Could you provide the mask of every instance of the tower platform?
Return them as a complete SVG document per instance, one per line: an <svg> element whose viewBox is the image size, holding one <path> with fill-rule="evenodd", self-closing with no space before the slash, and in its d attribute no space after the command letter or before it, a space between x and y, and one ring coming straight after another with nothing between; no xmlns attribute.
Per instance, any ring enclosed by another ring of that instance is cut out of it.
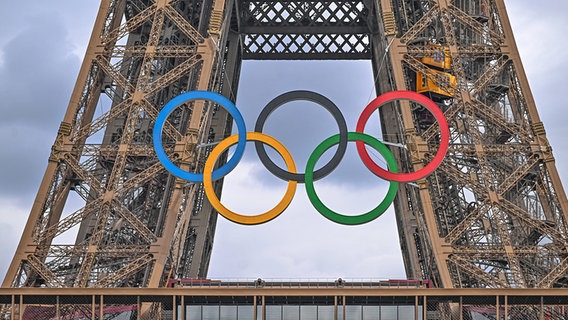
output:
<svg viewBox="0 0 568 320"><path fill-rule="evenodd" d="M292 320L309 319L351 320L446 319L566 319L568 315L568 291L563 289L451 289L429 288L418 283L380 281L376 282L280 281L203 281L172 288L114 288L88 289L72 288L64 289L38 288L0 289L0 304L4 306L2 319L176 319L191 320L198 319L225 320L248 319Z"/></svg>

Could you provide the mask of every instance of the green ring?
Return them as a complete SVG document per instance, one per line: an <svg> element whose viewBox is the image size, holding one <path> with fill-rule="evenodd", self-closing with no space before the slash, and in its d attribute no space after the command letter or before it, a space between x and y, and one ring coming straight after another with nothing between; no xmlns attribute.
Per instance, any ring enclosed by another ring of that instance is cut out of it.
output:
<svg viewBox="0 0 568 320"><path fill-rule="evenodd" d="M306 165L305 176L305 187L309 198L315 209L326 218L337 223L348 225L355 225L367 223L377 218L385 212L393 201L397 191L399 182L394 181L390 181L389 189L384 199L378 206L366 213L354 216L343 215L335 212L324 205L316 194L313 182L313 171L318 160L324 152L334 145L339 143L340 138L339 133L328 138L318 145L309 158ZM355 141L360 140L376 149L386 159L388 170L394 173L398 172L396 160L388 148L381 142L375 138L369 135L357 132L348 132L348 141Z"/></svg>

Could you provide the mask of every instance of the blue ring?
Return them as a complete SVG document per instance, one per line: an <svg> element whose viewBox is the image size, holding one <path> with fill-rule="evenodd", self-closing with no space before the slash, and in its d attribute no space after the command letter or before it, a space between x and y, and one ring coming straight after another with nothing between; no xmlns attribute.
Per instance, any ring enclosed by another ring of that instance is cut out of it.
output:
<svg viewBox="0 0 568 320"><path fill-rule="evenodd" d="M198 99L203 99L215 102L228 111L236 122L239 135L236 149L231 159L219 168L213 171L211 179L216 180L222 178L235 168L243 156L246 143L246 129L244 120L240 112L234 104L228 99L220 94L209 91L191 91L178 95L167 103L160 112L156 120L153 131L153 140L154 148L159 160L169 172L179 178L193 182L203 182L203 173L193 173L182 170L169 159L164 150L162 143L162 133L165 122L173 110L183 103Z"/></svg>

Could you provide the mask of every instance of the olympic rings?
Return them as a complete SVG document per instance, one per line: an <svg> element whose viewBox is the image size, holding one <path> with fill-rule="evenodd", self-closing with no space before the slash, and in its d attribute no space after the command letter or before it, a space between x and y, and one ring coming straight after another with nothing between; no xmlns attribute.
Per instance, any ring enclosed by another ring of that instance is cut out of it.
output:
<svg viewBox="0 0 568 320"><path fill-rule="evenodd" d="M203 99L213 101L221 105L231 114L237 125L238 131L242 133L239 138L235 152L231 159L219 168L213 171L212 178L214 180L220 179L234 169L241 159L243 155L246 143L246 129L244 120L240 112L230 100L220 94L208 91L190 91L177 96L167 103L160 112L156 120L153 132L153 142L155 151L159 159L167 170L179 178L193 182L203 182L203 174L191 173L183 170L177 166L169 159L164 150L162 143L162 133L165 121L174 109L183 103L198 99Z"/></svg>
<svg viewBox="0 0 568 320"><path fill-rule="evenodd" d="M154 146L159 160L167 170L179 178L194 182L203 182L205 193L211 204L221 215L234 222L247 225L264 223L277 217L288 207L294 195L298 182L305 182L308 196L315 209L328 219L340 224L353 225L370 222L384 213L393 201L397 191L399 182L409 182L423 178L436 169L444 158L449 146L449 128L444 114L433 101L418 93L409 91L396 91L385 93L369 103L359 117L355 132L348 132L344 117L333 102L321 95L308 91L294 91L283 94L272 100L262 111L255 125L255 132L247 132L242 115L232 102L219 94L207 91L191 91L175 97L164 106L156 120L153 133ZM418 171L407 173L398 173L395 157L384 144L372 137L363 133L367 121L374 110L389 102L400 99L411 100L427 108L438 121L440 129L440 145L432 161ZM224 107L233 117L237 125L238 133L223 140L212 150L205 163L203 174L187 172L175 165L167 156L162 145L162 130L169 115L178 105L197 99L211 100ZM366 166L376 175L390 182L388 192L378 206L366 213L353 216L337 213L326 207L317 196L313 182L324 177L336 168L345 153L348 141L355 141L358 153ZM226 208L220 201L214 191L213 181L223 177L236 167L243 155L247 141L255 141L255 147L260 159L270 172L282 179L288 181L288 186L283 198L274 208L255 216L241 215ZM297 173L293 158L285 147L274 138L262 133L263 126L270 114L277 108L287 102L297 100L308 100L321 105L333 115L339 127L339 133L325 140L319 144L309 157L304 175ZM271 146L283 157L287 171L275 165L266 153L263 143ZM222 151L237 143L236 151L229 161L219 168L213 171L215 164ZM388 171L377 165L370 157L364 145L369 144L385 158ZM328 163L318 170L314 171L317 161L323 153L337 143L337 151Z"/></svg>
<svg viewBox="0 0 568 320"><path fill-rule="evenodd" d="M339 145L336 152L330 161L325 165L313 173L314 180L318 180L324 177L334 170L338 166L344 155L347 147L347 125L341 112L335 104L327 98L319 94L309 91L298 90L285 93L275 98L267 104L258 117L256 122L255 129L256 132L261 132L268 117L271 113L279 107L288 102L299 100L306 100L314 102L322 106L332 114L338 124L340 135ZM276 176L284 180L291 180L303 183L305 179L305 174L290 173L277 166L268 156L263 144L259 142L255 142L255 147L260 160L269 171Z"/></svg>
<svg viewBox="0 0 568 320"><path fill-rule="evenodd" d="M450 136L448 124L442 110L431 100L425 96L412 91L393 91L381 95L369 103L360 116L356 128L356 132L362 133L367 121L374 110L391 101L395 100L404 99L416 102L427 108L434 116L438 122L441 131L440 138L440 144L436 154L431 162L417 171L408 173L395 173L384 170L373 161L366 150L364 145L361 141L356 141L357 150L361 158L367 167L374 173L380 177L387 180L401 182L408 182L418 180L428 175L436 169L442 162L449 147L449 136Z"/></svg>
<svg viewBox="0 0 568 320"><path fill-rule="evenodd" d="M262 214L254 216L242 215L234 212L226 208L220 201L215 193L210 175L205 173L211 172L214 165L217 159L222 152L235 143L239 139L238 135L232 135L221 142L212 150L205 164L204 171L204 190L212 206L222 215L226 218L234 222L247 225L259 224L267 222L275 218L285 210L291 202L294 194L296 190L297 182L293 180L289 180L287 189L283 198L274 208ZM247 141L253 140L263 142L274 148L283 158L290 172L295 173L296 169L294 161L288 150L278 141L272 137L258 132L247 132L246 137Z"/></svg>
<svg viewBox="0 0 568 320"><path fill-rule="evenodd" d="M355 225L367 223L377 218L385 212L393 201L397 191L398 186L398 182L394 181L390 181L388 192L385 197L378 206L366 213L355 216L342 215L333 211L324 205L317 195L313 183L313 170L318 159L324 152L334 145L340 142L341 138L337 134L321 142L312 153L309 158L306 167L306 174L305 185L308 196L315 209L328 219L337 223L348 225ZM348 141L361 141L370 145L378 151L385 158L389 170L393 172L398 172L396 161L393 155L385 145L373 137L362 133L354 132L348 132Z"/></svg>

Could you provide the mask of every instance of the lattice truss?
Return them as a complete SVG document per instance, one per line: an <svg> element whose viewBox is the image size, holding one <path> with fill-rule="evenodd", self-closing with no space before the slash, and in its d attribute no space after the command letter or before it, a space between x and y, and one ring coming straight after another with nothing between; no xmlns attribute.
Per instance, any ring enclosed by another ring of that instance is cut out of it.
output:
<svg viewBox="0 0 568 320"><path fill-rule="evenodd" d="M188 185L167 174L153 151L152 128L162 106L174 96L195 88L220 90L223 82L210 74L222 74L223 59L214 60L216 49L211 38L201 35L216 31L215 40L219 42L220 21L209 25L198 21L209 21L209 16L202 16L202 6L209 6L209 15L220 15L211 3L199 1L103 0L95 29L95 38L91 42L76 89L52 150L48 168L16 257L6 278L9 286L90 287L130 287L163 286L167 277L177 273L189 276L197 235L189 220L191 215L197 216L203 206L202 190L196 185ZM164 146L178 165L189 170L200 169L201 159L209 150L198 145L212 141L216 131L208 128L212 122L220 121L225 129L226 117L213 106L196 103L175 109L164 129Z"/></svg>
<svg viewBox="0 0 568 320"><path fill-rule="evenodd" d="M405 0L381 1L379 7L368 1L237 1L144 0L103 0L92 40L77 85L50 156L48 168L4 286L101 287L139 286L160 287L171 277L205 277L217 218L198 185L179 181L166 173L154 154L151 138L153 124L162 106L178 93L195 89L218 91L234 99L240 59L349 59L372 58L382 88L417 90L417 74L434 84L443 97L432 95L447 116L451 132L450 149L446 158L433 175L414 184L402 184L395 205L408 277L431 279L440 287L540 287L565 286L568 279L566 197L554 165L554 160L518 57L502 0ZM163 143L171 158L183 169L200 171L210 147L204 146L229 134L231 120L220 108L198 102L174 110L165 127ZM394 151L404 171L418 170L433 157L439 143L437 123L423 107L402 102L400 107L382 107L386 139L407 145ZM440 53L440 47L447 47L451 63L443 72L457 77L455 83L439 76L423 59Z"/></svg>
<svg viewBox="0 0 568 320"><path fill-rule="evenodd" d="M399 223L414 223L415 228L402 228L401 242L414 244L404 253L406 260L421 261L414 276L435 279L441 287L548 287L568 285L568 274L566 197L554 165L552 153L529 90L512 38L503 2L499 0L453 0L448 6L436 1L417 1L395 0L391 12L384 12L386 32L397 33L404 86L411 91L416 87L416 73L423 74L446 92L456 91L455 96L437 100L448 120L451 132L450 148L445 160L433 175L415 185L406 185L402 200L411 211L399 214ZM400 153L407 171L420 168L433 157L439 143L438 126L428 111L418 106L413 106L411 131L401 121L397 138L406 143L409 151ZM421 59L439 54L439 46L448 46L452 66L444 71L457 76L457 83L442 82ZM389 23L388 16L394 16L396 23Z"/></svg>
<svg viewBox="0 0 568 320"><path fill-rule="evenodd" d="M253 1L238 0L239 10L238 28L243 40L243 59L370 59L370 46L369 33L374 22L370 2L363 0L349 1Z"/></svg>

